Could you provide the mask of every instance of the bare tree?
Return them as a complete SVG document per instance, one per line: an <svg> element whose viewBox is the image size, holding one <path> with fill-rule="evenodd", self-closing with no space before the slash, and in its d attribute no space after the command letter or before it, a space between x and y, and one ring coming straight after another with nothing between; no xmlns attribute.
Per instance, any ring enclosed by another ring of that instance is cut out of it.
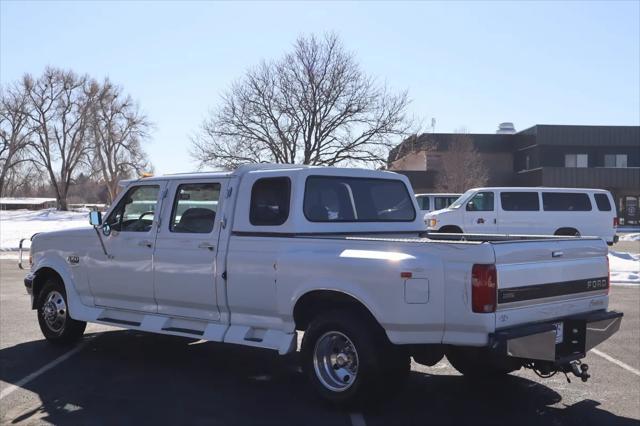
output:
<svg viewBox="0 0 640 426"><path fill-rule="evenodd" d="M474 145L473 141L467 134L455 134L448 142L448 149L443 155L441 166L438 172L436 180L436 189L445 192L461 193L471 188L476 187L486 186L488 181L489 176L488 169Z"/></svg>
<svg viewBox="0 0 640 426"><path fill-rule="evenodd" d="M202 125L199 133L193 138L192 155L202 165L212 165L225 168L233 168L240 164L260 162L295 163L316 165L357 164L384 164L393 138L405 134L410 126L405 112L409 101L406 91L395 95L363 73L352 54L346 51L336 35L330 34L320 38L314 36L298 38L291 53L276 61L263 63L255 69L250 70L223 95L220 106Z"/></svg>
<svg viewBox="0 0 640 426"><path fill-rule="evenodd" d="M92 125L91 162L95 174L99 175L106 185L108 190L108 202L112 202L118 192L118 181L134 174L139 174L150 166L141 147L141 141L147 138L151 125L145 116L140 113L137 106L130 97L123 94L121 88L113 85L107 78L100 88L94 102L92 114Z"/></svg>
<svg viewBox="0 0 640 426"><path fill-rule="evenodd" d="M3 90L0 94L0 197L4 194L9 178L15 176L14 171L20 164L29 160L27 150L33 130L29 128L28 117L28 101L23 91L18 87L13 86Z"/></svg>
<svg viewBox="0 0 640 426"><path fill-rule="evenodd" d="M29 115L35 135L33 146L34 157L33 161L46 171L55 193L59 210L67 210L67 195L74 173L82 164L86 157L89 146L88 142L91 111L91 104L97 93L98 85L86 76L79 76L73 72L50 67L36 80L30 75L25 75L22 81L22 86L29 101Z"/></svg>

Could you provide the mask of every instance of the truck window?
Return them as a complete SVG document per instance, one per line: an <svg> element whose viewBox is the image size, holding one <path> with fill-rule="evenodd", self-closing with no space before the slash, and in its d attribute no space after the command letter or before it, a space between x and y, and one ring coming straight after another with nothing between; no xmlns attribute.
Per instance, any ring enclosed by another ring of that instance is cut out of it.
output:
<svg viewBox="0 0 640 426"><path fill-rule="evenodd" d="M274 178L266 178L258 179L253 185L251 193L250 212L250 223L255 226L278 226L284 224L288 218L289 214L291 184L289 177L278 177Z"/></svg>
<svg viewBox="0 0 640 426"><path fill-rule="evenodd" d="M500 197L503 211L540 211L538 192L501 192Z"/></svg>
<svg viewBox="0 0 640 426"><path fill-rule="evenodd" d="M605 194L597 193L599 194L594 194L595 200L599 211L611 211L612 209L608 196Z"/></svg>
<svg viewBox="0 0 640 426"><path fill-rule="evenodd" d="M391 179L363 178L324 176L309 176L306 181L303 210L306 218L312 222L398 222L415 220L416 214L412 198L403 182L399 180Z"/></svg>
<svg viewBox="0 0 640 426"><path fill-rule="evenodd" d="M182 184L178 186L174 200L170 223L170 231L178 233L209 233L213 230L220 193L220 183L196 183L194 184Z"/></svg>
<svg viewBox="0 0 640 426"><path fill-rule="evenodd" d="M422 210L429 210L430 205L430 201L428 196L418 196L417 199L419 207Z"/></svg>
<svg viewBox="0 0 640 426"><path fill-rule="evenodd" d="M479 192L467 203L466 208L467 211L494 211L494 196L493 192Z"/></svg>
<svg viewBox="0 0 640 426"><path fill-rule="evenodd" d="M155 185L140 186L132 187L119 202L115 209L111 213L106 221L112 230L122 232L147 232L150 230L154 220L159 190L159 186Z"/></svg>
<svg viewBox="0 0 640 426"><path fill-rule="evenodd" d="M546 211L592 211L592 206L588 196L586 193L570 193L548 192L542 192L543 208Z"/></svg>

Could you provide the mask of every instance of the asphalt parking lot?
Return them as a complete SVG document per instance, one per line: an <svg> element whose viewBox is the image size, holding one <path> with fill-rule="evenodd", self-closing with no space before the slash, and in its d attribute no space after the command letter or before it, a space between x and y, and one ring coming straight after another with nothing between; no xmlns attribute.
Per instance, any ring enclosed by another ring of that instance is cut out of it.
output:
<svg viewBox="0 0 640 426"><path fill-rule="evenodd" d="M89 324L85 340L77 347L54 347L46 343L40 334L34 312L29 309L29 298L22 285L23 272L16 269L14 261L2 260L0 264L0 424L245 424L392 425L417 424L620 425L640 425L640 287L613 287L610 308L625 312L621 331L585 358L593 377L585 384L574 378L569 384L563 375L544 380L527 371L520 371L503 381L472 385L454 371L445 360L430 369L415 364L407 387L398 391L392 400L359 412L341 411L318 400L306 384L295 356L278 357L274 352L122 330Z"/></svg>

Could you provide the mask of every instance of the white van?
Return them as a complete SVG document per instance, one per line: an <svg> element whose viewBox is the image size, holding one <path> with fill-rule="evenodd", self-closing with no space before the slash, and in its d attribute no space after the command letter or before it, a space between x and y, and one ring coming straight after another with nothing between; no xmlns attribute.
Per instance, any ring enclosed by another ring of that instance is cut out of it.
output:
<svg viewBox="0 0 640 426"><path fill-rule="evenodd" d="M616 228L618 223L614 201L609 191L594 189L519 187L504 187L502 188L477 188L467 191L448 208L425 215L425 222L429 231L452 233L495 234L506 234L599 236L610 245L617 241Z"/></svg>
<svg viewBox="0 0 640 426"><path fill-rule="evenodd" d="M443 209L449 207L453 202L459 198L463 194L447 193L427 193L423 194L416 194L415 196L422 213L425 214L434 211Z"/></svg>

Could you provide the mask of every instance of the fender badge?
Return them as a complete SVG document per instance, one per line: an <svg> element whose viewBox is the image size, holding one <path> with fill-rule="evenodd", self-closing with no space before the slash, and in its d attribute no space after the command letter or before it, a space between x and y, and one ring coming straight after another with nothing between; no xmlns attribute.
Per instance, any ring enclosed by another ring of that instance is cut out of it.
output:
<svg viewBox="0 0 640 426"><path fill-rule="evenodd" d="M79 262L80 261L79 256L68 256L67 259L68 263L72 265L77 265Z"/></svg>

